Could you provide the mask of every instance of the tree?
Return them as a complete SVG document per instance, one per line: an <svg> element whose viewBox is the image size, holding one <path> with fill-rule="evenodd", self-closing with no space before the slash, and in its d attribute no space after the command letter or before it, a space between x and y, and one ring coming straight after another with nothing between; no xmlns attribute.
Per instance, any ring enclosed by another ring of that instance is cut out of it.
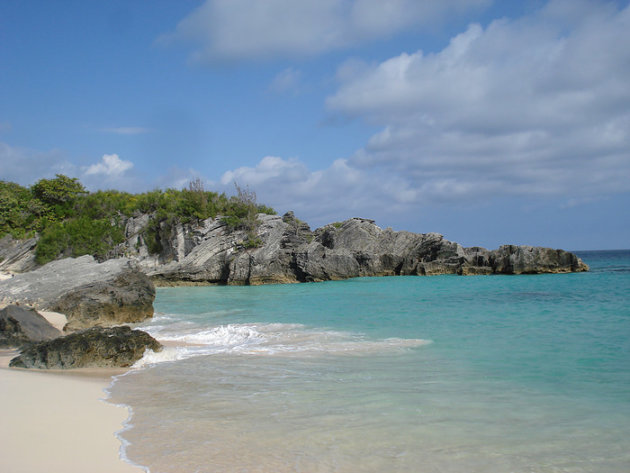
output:
<svg viewBox="0 0 630 473"><path fill-rule="evenodd" d="M55 179L41 179L30 188L34 196L43 202L52 205L64 204L75 200L77 196L87 194L87 192L77 178L71 178L61 174L56 174Z"/></svg>

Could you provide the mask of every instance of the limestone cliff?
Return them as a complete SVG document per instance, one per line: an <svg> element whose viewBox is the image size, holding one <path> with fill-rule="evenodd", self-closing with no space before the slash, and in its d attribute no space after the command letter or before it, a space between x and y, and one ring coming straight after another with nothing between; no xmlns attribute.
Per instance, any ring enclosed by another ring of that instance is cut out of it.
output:
<svg viewBox="0 0 630 473"><path fill-rule="evenodd" d="M319 281L365 276L397 275L474 274L522 274L575 272L589 269L576 255L566 251L537 247L506 245L492 251L477 247L467 248L444 239L442 235L435 233L418 234L379 228L372 220L355 218L322 227L313 231L290 212L281 217L260 214L256 237L260 244L255 248L248 244L249 235L243 231L232 231L219 219L210 219L194 224L180 224L164 228L158 236L161 241L162 252L157 255L150 255L142 236L142 217L127 222L127 241L117 249L118 253L136 260L140 269L158 284L231 284L235 285Z"/></svg>
<svg viewBox="0 0 630 473"><path fill-rule="evenodd" d="M321 281L363 276L397 275L474 274L524 274L578 272L589 269L576 255L566 251L539 247L505 245L494 251L476 247L466 248L435 233L414 233L380 228L370 219L355 218L322 227L313 231L289 212L283 216L260 214L255 236L243 230L231 229L219 218L190 223L164 223L154 237L159 242L160 254L152 254L145 239L150 215L140 215L125 220L125 241L110 252L108 264L121 260L133 265L157 284L168 285L197 284L231 284L235 285ZM36 240L20 241L0 240L0 256L4 256L0 269L29 270L34 266L33 251ZM67 312L70 305L82 305L82 318L87 323L73 322L73 329L91 325L88 304L85 296L77 293L74 302L60 303L49 308ZM138 312L131 302L134 296L118 298L109 313L124 311L123 307L131 306L131 312ZM120 285L129 287L136 284L122 281ZM120 317L111 315L112 321L122 322ZM82 280L87 284L92 281L87 277ZM139 286L146 287L146 281Z"/></svg>

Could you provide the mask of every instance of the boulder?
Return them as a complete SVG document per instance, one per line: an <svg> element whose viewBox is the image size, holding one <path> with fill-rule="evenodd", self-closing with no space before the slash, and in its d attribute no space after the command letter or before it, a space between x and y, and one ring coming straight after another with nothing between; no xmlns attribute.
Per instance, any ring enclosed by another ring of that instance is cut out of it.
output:
<svg viewBox="0 0 630 473"><path fill-rule="evenodd" d="M33 309L29 308L12 305L0 310L0 347L17 347L29 342L36 342L53 339L62 335L61 332L54 327L42 316Z"/></svg>
<svg viewBox="0 0 630 473"><path fill-rule="evenodd" d="M33 271L16 275L9 280L0 281L0 302L27 304L41 310L50 310L64 313L68 318L67 329L72 330L98 325L108 326L141 321L152 316L155 291L153 284L145 275L138 270L133 262L125 258L121 258L98 263L90 256L83 256L79 258L68 258L52 262Z"/></svg>
<svg viewBox="0 0 630 473"><path fill-rule="evenodd" d="M23 348L18 356L10 361L10 367L45 369L64 369L90 367L95 368L108 367L130 367L144 355L146 348L158 352L163 346L148 334L139 330L133 330L127 326L105 328L96 327L51 340L32 344Z"/></svg>
<svg viewBox="0 0 630 473"><path fill-rule="evenodd" d="M63 294L51 304L52 310L65 314L68 322L63 331L72 331L97 326L109 326L139 322L153 316L153 302L155 298L155 288L150 279L141 272L127 269L111 280L93 282L76 288Z"/></svg>

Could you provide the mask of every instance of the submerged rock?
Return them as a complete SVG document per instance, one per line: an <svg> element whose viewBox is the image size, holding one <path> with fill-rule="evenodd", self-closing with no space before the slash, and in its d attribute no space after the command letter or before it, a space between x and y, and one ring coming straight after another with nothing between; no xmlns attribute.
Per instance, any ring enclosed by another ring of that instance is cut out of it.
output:
<svg viewBox="0 0 630 473"><path fill-rule="evenodd" d="M10 367L46 369L63 369L89 367L130 367L144 355L146 348L158 352L163 346L148 334L139 330L133 330L127 326L105 328L96 327L48 341L32 344L22 349L19 356L12 359L10 363Z"/></svg>
<svg viewBox="0 0 630 473"><path fill-rule="evenodd" d="M18 347L29 342L36 342L53 339L62 335L61 332L54 327L42 316L33 309L12 305L0 310L0 347Z"/></svg>

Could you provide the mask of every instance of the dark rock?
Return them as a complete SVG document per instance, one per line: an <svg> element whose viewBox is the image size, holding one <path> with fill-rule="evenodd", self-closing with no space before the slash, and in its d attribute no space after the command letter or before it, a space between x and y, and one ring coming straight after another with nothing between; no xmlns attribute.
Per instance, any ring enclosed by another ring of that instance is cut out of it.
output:
<svg viewBox="0 0 630 473"><path fill-rule="evenodd" d="M575 254L562 250L556 250L549 248L525 246L505 245L489 253L489 263L492 267L495 273L512 274L564 273L585 271L589 268Z"/></svg>
<svg viewBox="0 0 630 473"><path fill-rule="evenodd" d="M18 347L28 342L36 342L53 339L62 335L61 332L54 327L42 316L33 309L12 305L0 310L0 347Z"/></svg>
<svg viewBox="0 0 630 473"><path fill-rule="evenodd" d="M157 351L162 350L162 345L146 333L126 326L108 328L96 327L52 340L33 344L22 349L20 355L11 360L10 367L45 369L64 369L90 367L130 367L143 356L146 349Z"/></svg>
<svg viewBox="0 0 630 473"><path fill-rule="evenodd" d="M51 304L52 310L65 314L68 320L65 331L73 331L95 326L110 326L138 322L150 318L153 314L153 301L155 297L155 288L150 279L139 271L127 270L110 281L99 281L81 286L60 296L55 302Z"/></svg>

